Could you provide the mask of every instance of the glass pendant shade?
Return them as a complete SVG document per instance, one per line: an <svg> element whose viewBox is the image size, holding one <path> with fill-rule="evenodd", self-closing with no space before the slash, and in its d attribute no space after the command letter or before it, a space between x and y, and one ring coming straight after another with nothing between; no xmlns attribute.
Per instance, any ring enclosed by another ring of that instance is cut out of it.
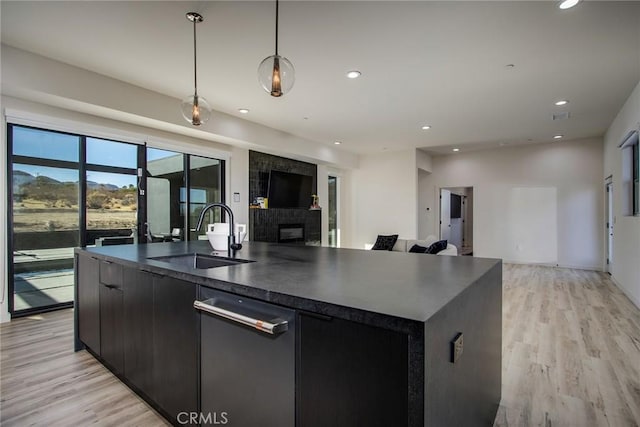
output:
<svg viewBox="0 0 640 427"><path fill-rule="evenodd" d="M273 55L264 59L260 64L258 68L258 78L263 89L275 97L279 97L289 92L292 88L295 81L295 71L293 66L289 60L279 55Z"/></svg>
<svg viewBox="0 0 640 427"><path fill-rule="evenodd" d="M181 104L181 109L183 117L190 123L195 126L198 126L204 123L210 119L212 110L205 98L197 95L191 95L185 98L184 98Z"/></svg>

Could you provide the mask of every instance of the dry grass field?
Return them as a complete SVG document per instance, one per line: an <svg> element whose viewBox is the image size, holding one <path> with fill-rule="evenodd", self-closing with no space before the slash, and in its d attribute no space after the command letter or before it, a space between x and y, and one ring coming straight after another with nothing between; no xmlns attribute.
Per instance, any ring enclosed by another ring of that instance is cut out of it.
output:
<svg viewBox="0 0 640 427"><path fill-rule="evenodd" d="M16 233L25 232L48 231L77 230L79 226L78 205L64 205L63 201L47 202L32 200L24 200L19 203L14 203L13 218L13 226ZM87 209L87 229L124 229L133 227L137 224L136 214L136 205L128 205L124 206L116 202L112 204L107 208Z"/></svg>

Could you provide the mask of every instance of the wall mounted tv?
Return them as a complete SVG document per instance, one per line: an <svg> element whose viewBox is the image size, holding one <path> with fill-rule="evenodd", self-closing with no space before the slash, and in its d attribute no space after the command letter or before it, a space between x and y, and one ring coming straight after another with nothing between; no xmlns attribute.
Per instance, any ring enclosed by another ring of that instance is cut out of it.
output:
<svg viewBox="0 0 640 427"><path fill-rule="evenodd" d="M312 188L313 180L312 176L273 170L271 170L269 178L268 197L268 208L308 208L311 203Z"/></svg>

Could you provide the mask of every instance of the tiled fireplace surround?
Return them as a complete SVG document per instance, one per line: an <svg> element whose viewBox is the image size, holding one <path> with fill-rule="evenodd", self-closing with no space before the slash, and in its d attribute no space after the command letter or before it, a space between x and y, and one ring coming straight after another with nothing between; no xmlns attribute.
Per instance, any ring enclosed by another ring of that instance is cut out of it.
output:
<svg viewBox="0 0 640 427"><path fill-rule="evenodd" d="M270 208L268 209L250 209L249 216L249 239L255 241L307 244L320 244L321 236L321 212L317 210L298 209ZM317 190L317 166L313 164L254 151L249 151L249 200L252 201L258 197L266 197L268 190L269 174L272 169L282 171L313 176L313 182L312 187L315 194ZM300 227L303 227L303 238L298 238Z"/></svg>

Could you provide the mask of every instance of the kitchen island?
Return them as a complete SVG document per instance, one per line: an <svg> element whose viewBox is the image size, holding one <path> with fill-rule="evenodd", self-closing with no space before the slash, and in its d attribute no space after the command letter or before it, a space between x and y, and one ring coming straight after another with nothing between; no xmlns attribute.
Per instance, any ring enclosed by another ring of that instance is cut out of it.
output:
<svg viewBox="0 0 640 427"><path fill-rule="evenodd" d="M368 426L400 426L487 425L492 423L500 400L501 370L502 265L500 260L247 242L234 256L244 262L213 268L198 268L175 261L185 254L212 254L208 242L199 241L76 249L76 349L87 349L174 424L184 424L186 412L200 415L191 423L227 420L227 425ZM263 313L272 305L279 320L287 316L289 331L276 337L244 326L231 326L231 321L194 309L194 301L232 304L234 299L252 312Z"/></svg>

